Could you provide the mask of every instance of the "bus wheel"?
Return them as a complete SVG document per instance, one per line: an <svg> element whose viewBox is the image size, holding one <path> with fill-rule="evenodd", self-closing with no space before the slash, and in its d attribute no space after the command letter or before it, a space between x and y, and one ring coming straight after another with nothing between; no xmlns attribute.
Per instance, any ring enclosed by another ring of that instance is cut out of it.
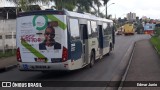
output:
<svg viewBox="0 0 160 90"><path fill-rule="evenodd" d="M90 67L94 67L93 66L95 62L95 55L93 51L91 52L90 63Z"/></svg>

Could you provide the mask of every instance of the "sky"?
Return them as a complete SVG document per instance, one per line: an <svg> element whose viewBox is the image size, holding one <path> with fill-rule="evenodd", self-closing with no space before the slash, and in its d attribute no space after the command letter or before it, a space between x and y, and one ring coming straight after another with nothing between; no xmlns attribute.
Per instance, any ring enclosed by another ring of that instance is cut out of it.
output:
<svg viewBox="0 0 160 90"><path fill-rule="evenodd" d="M148 18L155 19L160 19L160 5L158 0L150 0L152 1L148 0L110 0L108 3L108 14L112 14L112 17L115 17L115 14L117 18L120 17L122 18L127 16L125 15L130 12L136 13L136 16L139 16L141 18L143 16L147 16ZM111 5L110 5L111 3L116 3ZM104 12L105 14L105 9Z"/></svg>
<svg viewBox="0 0 160 90"><path fill-rule="evenodd" d="M137 16L141 18L143 16L147 16L148 18L155 19L160 19L160 5L158 0L150 0L152 1L148 0L110 0L108 3L108 14L111 14L114 19L114 17L119 18L119 17L123 18L127 16L125 15L130 12L136 13L136 17ZM1 1L0 6L0 7L7 6L13 6L13 3L12 5L6 2L4 2L2 3ZM105 15L105 8L104 6L100 9L102 13L102 10ZM116 4L111 4L114 3Z"/></svg>

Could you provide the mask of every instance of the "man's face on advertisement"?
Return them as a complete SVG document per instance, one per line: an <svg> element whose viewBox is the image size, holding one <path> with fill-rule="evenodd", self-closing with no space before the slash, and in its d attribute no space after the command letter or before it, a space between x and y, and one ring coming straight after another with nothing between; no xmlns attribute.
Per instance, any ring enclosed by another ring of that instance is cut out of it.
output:
<svg viewBox="0 0 160 90"><path fill-rule="evenodd" d="M55 33L54 29L50 28L46 28L45 35L45 39L48 41L53 40L54 36L55 38Z"/></svg>

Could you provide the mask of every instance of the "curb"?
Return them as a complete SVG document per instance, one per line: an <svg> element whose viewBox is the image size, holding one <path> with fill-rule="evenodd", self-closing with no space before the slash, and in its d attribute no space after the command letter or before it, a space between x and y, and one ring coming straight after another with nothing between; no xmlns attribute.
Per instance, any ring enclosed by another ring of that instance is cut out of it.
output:
<svg viewBox="0 0 160 90"><path fill-rule="evenodd" d="M160 58L160 53L159 53L157 48L152 44L151 39L150 40L149 39L150 43L155 50L156 52L159 56Z"/></svg>
<svg viewBox="0 0 160 90"><path fill-rule="evenodd" d="M110 81L110 82L114 81L112 82L116 81L112 87L106 87L105 90L118 90L121 85L121 81L123 78L125 74L127 69L125 68L127 68L130 61L130 59L132 55L135 45L135 42L131 42L133 43L127 50L127 51L123 57L120 63L117 67L116 71L115 71L114 75Z"/></svg>
<svg viewBox="0 0 160 90"><path fill-rule="evenodd" d="M159 53L157 48L153 45L154 48L159 55L160 55L160 53Z"/></svg>
<svg viewBox="0 0 160 90"><path fill-rule="evenodd" d="M151 39L149 40L151 44L158 54L160 55L160 53L159 53L157 48L152 44Z"/></svg>
<svg viewBox="0 0 160 90"><path fill-rule="evenodd" d="M159 53L157 48L152 44L153 47L160 56L160 53Z"/></svg>
<svg viewBox="0 0 160 90"><path fill-rule="evenodd" d="M122 90L123 86L123 80L124 82L126 78L131 64L133 57L133 56L135 49L136 43L135 41L134 46L129 60L129 65L128 63L127 68L123 76L119 87L118 90Z"/></svg>
<svg viewBox="0 0 160 90"><path fill-rule="evenodd" d="M0 73L11 70L12 69L17 67L19 65L16 64L14 65L12 65L0 68Z"/></svg>

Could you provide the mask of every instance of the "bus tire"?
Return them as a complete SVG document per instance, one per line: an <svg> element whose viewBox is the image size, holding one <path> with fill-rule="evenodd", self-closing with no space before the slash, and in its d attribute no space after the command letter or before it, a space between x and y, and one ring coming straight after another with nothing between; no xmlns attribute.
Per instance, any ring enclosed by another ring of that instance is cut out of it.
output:
<svg viewBox="0 0 160 90"><path fill-rule="evenodd" d="M95 55L93 51L91 53L90 62L90 66L89 64L90 68L93 67L93 66L95 62Z"/></svg>

